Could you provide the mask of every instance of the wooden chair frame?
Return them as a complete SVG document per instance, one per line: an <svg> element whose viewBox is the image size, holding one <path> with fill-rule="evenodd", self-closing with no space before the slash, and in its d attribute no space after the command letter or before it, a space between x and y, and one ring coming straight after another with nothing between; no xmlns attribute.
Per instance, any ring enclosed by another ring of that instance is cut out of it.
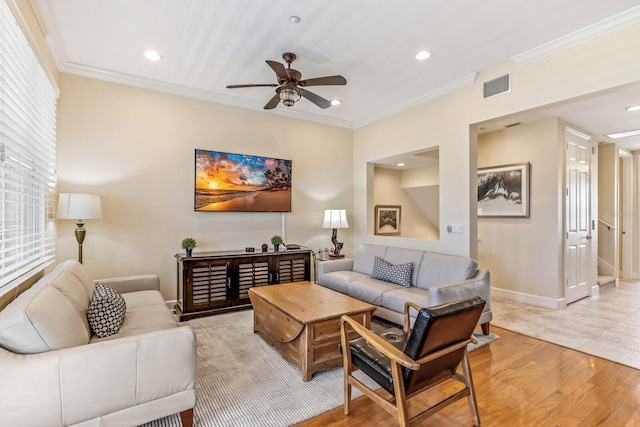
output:
<svg viewBox="0 0 640 427"><path fill-rule="evenodd" d="M400 426L408 426L410 421L436 413L450 404L462 398L467 397L475 426L480 426L480 420L478 408L466 346L471 342L478 343L473 335L469 338L455 343L436 352L431 353L418 360L413 360L398 349L371 331L347 316L342 316L340 324L344 374L344 414L349 416L351 399L351 386L355 387L385 410L397 418ZM402 371L402 367L414 370L419 370L423 364L464 347L465 351L461 362L462 368L462 375L458 371L451 377L466 386L461 390L420 412L416 413L412 398L430 389L446 379L417 391L410 395L406 395ZM369 388L363 383L352 375L353 370L357 368L352 365L348 334L348 329L352 329L369 344L390 359L394 386L394 395L390 395L385 389L380 390L385 394L380 394ZM418 311L422 308L410 302L405 302L403 331L408 334L410 330L409 308L413 308Z"/></svg>

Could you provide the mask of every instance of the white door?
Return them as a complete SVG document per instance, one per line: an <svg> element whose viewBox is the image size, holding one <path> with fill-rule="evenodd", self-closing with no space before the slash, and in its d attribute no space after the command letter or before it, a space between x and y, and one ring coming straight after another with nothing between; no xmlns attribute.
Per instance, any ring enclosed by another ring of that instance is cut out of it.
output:
<svg viewBox="0 0 640 427"><path fill-rule="evenodd" d="M566 126L564 131L566 155L566 209L565 226L566 234L565 257L565 302L568 304L588 296L590 284L589 276L591 231L590 226L590 191L589 176L591 144L590 137Z"/></svg>

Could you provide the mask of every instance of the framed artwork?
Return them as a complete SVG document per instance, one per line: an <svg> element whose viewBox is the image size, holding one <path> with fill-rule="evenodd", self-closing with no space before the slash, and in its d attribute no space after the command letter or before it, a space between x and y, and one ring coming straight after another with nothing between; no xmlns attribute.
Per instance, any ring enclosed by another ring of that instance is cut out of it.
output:
<svg viewBox="0 0 640 427"><path fill-rule="evenodd" d="M375 205L375 235L400 235L401 219L401 206Z"/></svg>
<svg viewBox="0 0 640 427"><path fill-rule="evenodd" d="M478 217L519 217L528 218L530 214L530 162L517 164L507 165L478 169Z"/></svg>

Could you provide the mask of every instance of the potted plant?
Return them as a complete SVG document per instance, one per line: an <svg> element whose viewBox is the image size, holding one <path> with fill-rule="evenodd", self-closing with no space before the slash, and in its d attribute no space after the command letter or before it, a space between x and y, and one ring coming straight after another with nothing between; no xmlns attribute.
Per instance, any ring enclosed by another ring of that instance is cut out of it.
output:
<svg viewBox="0 0 640 427"><path fill-rule="evenodd" d="M278 252L279 248L279 245L283 243L282 239L279 235L275 235L271 237L271 242L274 246L274 251L277 252Z"/></svg>
<svg viewBox="0 0 640 427"><path fill-rule="evenodd" d="M192 256L192 251L197 245L196 241L192 238L188 237L190 238L184 238L181 243L181 247L186 250L186 254L187 258Z"/></svg>

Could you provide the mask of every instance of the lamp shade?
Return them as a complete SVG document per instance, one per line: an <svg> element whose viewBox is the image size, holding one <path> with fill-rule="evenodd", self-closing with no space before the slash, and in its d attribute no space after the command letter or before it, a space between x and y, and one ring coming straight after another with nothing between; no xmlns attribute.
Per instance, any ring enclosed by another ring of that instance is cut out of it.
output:
<svg viewBox="0 0 640 427"><path fill-rule="evenodd" d="M57 215L57 219L73 219L77 220L82 219L93 219L102 217L100 196L87 194L61 193L59 197Z"/></svg>
<svg viewBox="0 0 640 427"><path fill-rule="evenodd" d="M342 209L335 209L331 210L324 210L324 217L323 228L331 228L335 229L342 228L349 228L346 216L346 210Z"/></svg>

